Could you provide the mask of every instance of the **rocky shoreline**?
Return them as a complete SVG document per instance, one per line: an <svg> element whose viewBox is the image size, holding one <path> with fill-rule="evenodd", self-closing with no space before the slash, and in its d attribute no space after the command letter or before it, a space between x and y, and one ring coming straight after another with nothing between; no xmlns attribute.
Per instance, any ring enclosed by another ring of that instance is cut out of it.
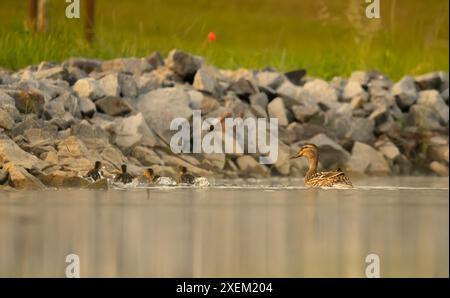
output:
<svg viewBox="0 0 450 298"><path fill-rule="evenodd" d="M137 176L151 166L158 175L177 177L177 167L183 166L196 175L221 178L286 176L301 177L307 166L305 160L288 158L304 143L314 143L319 147L321 155L320 166L325 169L339 167L351 175L431 175L448 176L449 153L448 140L449 106L449 78L446 72L435 72L413 77L407 76L394 83L381 73L356 71L348 78L335 77L330 81L309 77L303 69L282 74L270 68L258 71L240 69L235 71L221 70L205 63L203 58L173 49L165 60L158 52L144 58L120 58L106 61L82 58L72 58L60 64L45 62L14 72L0 69L0 189L43 189L47 187L93 187L82 177L98 159L105 165L105 171L112 175L118 172L121 164L127 164L130 173ZM201 111L204 117L277 118L279 127L278 159L274 165L258 164L257 154L173 154L170 149L170 122L177 117L191 117L193 109Z"/></svg>

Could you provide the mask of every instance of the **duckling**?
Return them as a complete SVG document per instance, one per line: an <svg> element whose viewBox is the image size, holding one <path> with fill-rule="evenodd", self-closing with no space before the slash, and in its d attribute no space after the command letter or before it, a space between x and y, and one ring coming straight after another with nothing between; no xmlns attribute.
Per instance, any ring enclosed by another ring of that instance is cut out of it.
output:
<svg viewBox="0 0 450 298"><path fill-rule="evenodd" d="M159 175L155 175L153 169L151 168L149 168L144 171L143 177L148 184L152 184L156 182L160 177Z"/></svg>
<svg viewBox="0 0 450 298"><path fill-rule="evenodd" d="M92 169L86 174L85 178L90 178L94 181L96 181L102 179L103 174L101 170L102 164L100 161L96 161L93 169Z"/></svg>
<svg viewBox="0 0 450 298"><path fill-rule="evenodd" d="M180 169L180 174L179 183L190 184L194 184L195 182L195 176L187 172L187 168L183 166Z"/></svg>
<svg viewBox="0 0 450 298"><path fill-rule="evenodd" d="M334 171L321 172L317 172L317 167L319 155L318 149L316 145L312 144L303 145L295 156L290 158L293 159L304 156L308 159L309 167L304 179L305 185L312 187L339 187L352 188L353 186L351 182L347 176L339 169Z"/></svg>
<svg viewBox="0 0 450 298"><path fill-rule="evenodd" d="M128 173L127 172L127 167L124 163L121 167L122 173L116 175L115 180L117 182L121 182L125 184L131 183L133 179L133 177Z"/></svg>

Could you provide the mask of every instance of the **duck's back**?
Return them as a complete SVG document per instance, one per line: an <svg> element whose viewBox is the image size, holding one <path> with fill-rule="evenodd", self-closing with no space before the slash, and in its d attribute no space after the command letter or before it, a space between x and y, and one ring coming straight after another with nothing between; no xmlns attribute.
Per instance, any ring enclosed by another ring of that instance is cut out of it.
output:
<svg viewBox="0 0 450 298"><path fill-rule="evenodd" d="M341 171L337 170L338 171L321 172L305 178L305 185L313 187L331 187L348 188L352 188L353 186L351 182L347 176Z"/></svg>

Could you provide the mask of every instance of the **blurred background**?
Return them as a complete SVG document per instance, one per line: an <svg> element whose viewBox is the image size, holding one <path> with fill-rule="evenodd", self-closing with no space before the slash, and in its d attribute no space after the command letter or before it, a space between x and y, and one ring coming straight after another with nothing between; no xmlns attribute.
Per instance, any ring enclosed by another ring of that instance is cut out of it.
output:
<svg viewBox="0 0 450 298"><path fill-rule="evenodd" d="M65 14L67 3L63 0L47 0L47 21L45 33L34 33L27 20L29 13L29 0L0 0L0 68L16 69L43 61L61 61L71 56L81 56L107 59L124 56L145 56L157 49L164 55L174 48L179 48L205 57L208 62L222 68L236 69L241 67L259 69L269 66L284 71L301 67L307 68L309 74L329 78L336 75L346 75L355 70L379 70L395 80L406 74L418 74L434 70L449 70L449 0L381 0L381 20L368 19L365 15L366 5L365 0L320 0L314 1L292 0L140 0L95 0L94 15L94 33L92 43L86 42L83 29L86 15L85 3L89 0L81 0L81 19L66 19ZM216 33L216 41L208 42L208 32Z"/></svg>

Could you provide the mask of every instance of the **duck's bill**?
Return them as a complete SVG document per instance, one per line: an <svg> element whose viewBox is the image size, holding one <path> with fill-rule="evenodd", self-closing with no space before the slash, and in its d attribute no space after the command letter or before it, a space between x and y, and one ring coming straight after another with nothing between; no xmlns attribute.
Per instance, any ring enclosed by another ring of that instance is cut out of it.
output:
<svg viewBox="0 0 450 298"><path fill-rule="evenodd" d="M299 155L293 155L295 156L291 156L290 159L295 159L299 157Z"/></svg>

